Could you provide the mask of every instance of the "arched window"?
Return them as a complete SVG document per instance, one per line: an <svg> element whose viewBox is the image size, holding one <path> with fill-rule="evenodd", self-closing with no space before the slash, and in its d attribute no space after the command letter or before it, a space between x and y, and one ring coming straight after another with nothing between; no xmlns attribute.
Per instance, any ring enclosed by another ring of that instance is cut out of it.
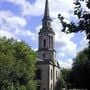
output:
<svg viewBox="0 0 90 90"><path fill-rule="evenodd" d="M52 79L52 75L53 77L52 72L52 68L51 71L51 81Z"/></svg>
<svg viewBox="0 0 90 90"><path fill-rule="evenodd" d="M42 70L38 69L36 71L36 78L37 80L41 80L41 71Z"/></svg>
<svg viewBox="0 0 90 90"><path fill-rule="evenodd" d="M43 43L44 49L46 46L46 38L45 40L44 38Z"/></svg>
<svg viewBox="0 0 90 90"><path fill-rule="evenodd" d="M58 77L57 73L58 73L56 70L56 80Z"/></svg>

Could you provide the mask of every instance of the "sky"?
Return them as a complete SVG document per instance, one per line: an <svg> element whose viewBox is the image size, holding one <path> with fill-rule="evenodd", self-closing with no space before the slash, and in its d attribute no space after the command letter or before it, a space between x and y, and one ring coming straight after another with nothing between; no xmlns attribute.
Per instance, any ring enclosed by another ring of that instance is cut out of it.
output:
<svg viewBox="0 0 90 90"><path fill-rule="evenodd" d="M45 0L0 0L0 37L7 36L5 37L9 38L13 37L14 39L26 41L25 42L29 44L33 50L37 50L38 48L38 33L40 29L42 26L42 20L44 12L45 2ZM65 34L65 33L60 30L62 30L62 26L60 22L57 17L58 17L59 12L60 13L64 16L66 21L69 22L70 20L74 20L72 21L77 22L77 17L73 15L74 7L73 0L48 0L49 2L50 16L52 19L52 27L55 32L55 42L56 56L59 63L61 67L67 68L71 68L72 67L73 59L75 58L79 51L83 50L86 46L87 48L87 43L85 33L83 32L75 34L76 33L69 34Z"/></svg>

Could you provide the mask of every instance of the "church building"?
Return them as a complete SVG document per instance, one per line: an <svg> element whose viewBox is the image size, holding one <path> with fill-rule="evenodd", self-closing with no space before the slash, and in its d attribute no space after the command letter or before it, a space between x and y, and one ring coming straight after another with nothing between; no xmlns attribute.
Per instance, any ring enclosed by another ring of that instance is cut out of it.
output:
<svg viewBox="0 0 90 90"><path fill-rule="evenodd" d="M37 68L36 73L36 78L38 82L37 89L38 90L58 90L60 89L56 89L58 85L57 84L60 78L60 67L57 60L56 59L56 52L54 46L54 41L55 33L51 26L52 19L50 17L49 13L49 9L48 0L46 0L45 7L44 16L42 20L42 27L39 32L38 35L38 48L37 55L36 70Z"/></svg>

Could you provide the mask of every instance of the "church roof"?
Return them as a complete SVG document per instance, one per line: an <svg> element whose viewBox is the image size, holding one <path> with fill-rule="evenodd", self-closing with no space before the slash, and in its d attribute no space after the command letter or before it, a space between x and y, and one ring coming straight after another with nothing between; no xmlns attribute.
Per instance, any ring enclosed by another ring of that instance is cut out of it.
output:
<svg viewBox="0 0 90 90"><path fill-rule="evenodd" d="M46 61L42 59L38 58L36 60L36 65L48 64L51 65L55 66L59 68L60 68L60 66L58 62L59 61L54 60L56 61L49 61L51 60Z"/></svg>

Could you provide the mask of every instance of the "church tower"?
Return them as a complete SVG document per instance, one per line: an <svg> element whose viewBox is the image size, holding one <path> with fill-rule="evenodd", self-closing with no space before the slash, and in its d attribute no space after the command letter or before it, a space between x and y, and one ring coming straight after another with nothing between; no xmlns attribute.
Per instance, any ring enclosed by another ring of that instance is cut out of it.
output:
<svg viewBox="0 0 90 90"><path fill-rule="evenodd" d="M49 12L48 0L46 0L45 8L43 20L42 18L42 28L39 33L39 44L38 55L40 56L37 56L41 59L48 61L54 61L55 57L54 43L54 38L55 34L51 26L51 21L52 21L50 17Z"/></svg>
<svg viewBox="0 0 90 90"><path fill-rule="evenodd" d="M39 40L38 44L37 59L36 66L37 70L36 71L36 78L38 82L37 89L38 90L60 90L56 88L58 87L57 86L59 85L57 85L60 78L60 67L57 61L55 55L56 57L56 52L54 46L54 41L55 33L51 26L52 19L50 18L49 11L49 7L48 0L46 0L45 7L44 16L42 20L42 28L41 28L39 33L37 34L39 35L38 42Z"/></svg>

